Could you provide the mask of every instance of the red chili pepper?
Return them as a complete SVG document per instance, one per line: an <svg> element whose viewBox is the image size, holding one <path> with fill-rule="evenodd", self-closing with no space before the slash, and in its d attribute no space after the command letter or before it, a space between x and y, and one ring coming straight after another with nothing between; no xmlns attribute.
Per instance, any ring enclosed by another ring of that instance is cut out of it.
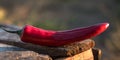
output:
<svg viewBox="0 0 120 60"><path fill-rule="evenodd" d="M98 24L86 27L74 29L72 30L58 31L45 30L40 28L34 27L30 25L26 25L23 30L22 33L21 37L20 35L22 41L25 42L39 45L48 46L53 46L58 47L56 46L61 46L75 42L82 41L86 39L92 38L98 35L104 31L106 30L109 25L109 23L102 23Z"/></svg>

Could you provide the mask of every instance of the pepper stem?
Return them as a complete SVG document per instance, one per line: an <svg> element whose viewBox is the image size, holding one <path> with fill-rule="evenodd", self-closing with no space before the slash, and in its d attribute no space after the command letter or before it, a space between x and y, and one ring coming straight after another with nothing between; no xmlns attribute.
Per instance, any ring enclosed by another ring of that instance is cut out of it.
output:
<svg viewBox="0 0 120 60"><path fill-rule="evenodd" d="M15 30L15 31L4 29L6 28L1 28L5 31L11 33L15 33L19 35L20 37L22 33L22 29L20 30Z"/></svg>

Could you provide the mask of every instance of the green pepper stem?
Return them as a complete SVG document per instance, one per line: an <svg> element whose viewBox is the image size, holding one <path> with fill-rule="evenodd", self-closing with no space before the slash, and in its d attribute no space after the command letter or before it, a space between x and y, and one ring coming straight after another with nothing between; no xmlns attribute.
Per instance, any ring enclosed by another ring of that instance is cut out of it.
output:
<svg viewBox="0 0 120 60"><path fill-rule="evenodd" d="M1 28L5 31L11 33L15 33L19 35L20 37L22 33L22 29L13 31L12 30L8 30L4 28Z"/></svg>

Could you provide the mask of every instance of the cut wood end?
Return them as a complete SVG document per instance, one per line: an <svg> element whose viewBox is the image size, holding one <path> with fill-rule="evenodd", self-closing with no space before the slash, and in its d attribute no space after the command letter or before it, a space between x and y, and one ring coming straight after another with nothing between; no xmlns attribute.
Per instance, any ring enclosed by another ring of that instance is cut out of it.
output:
<svg viewBox="0 0 120 60"><path fill-rule="evenodd" d="M63 47L67 52L68 55L71 56L85 51L89 49L94 47L95 46L95 42L93 40L89 39L79 42L73 43L69 45L67 45Z"/></svg>

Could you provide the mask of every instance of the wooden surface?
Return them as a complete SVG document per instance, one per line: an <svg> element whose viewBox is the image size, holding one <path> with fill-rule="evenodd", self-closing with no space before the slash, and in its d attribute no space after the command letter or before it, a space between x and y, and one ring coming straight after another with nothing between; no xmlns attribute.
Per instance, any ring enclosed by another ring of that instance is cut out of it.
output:
<svg viewBox="0 0 120 60"><path fill-rule="evenodd" d="M92 54L92 49L90 49L88 50L83 52L70 57L64 57L53 59L48 55L40 54L37 53L32 51L12 51L0 52L0 60L94 60L93 53Z"/></svg>
<svg viewBox="0 0 120 60"><path fill-rule="evenodd" d="M0 52L0 60L101 60L97 57L100 57L101 54L100 51L101 53L100 49L92 48L94 49L90 48L92 49L89 49L85 51L74 55L69 57L63 57L53 58L48 55L40 54L37 53L33 51L8 51Z"/></svg>
<svg viewBox="0 0 120 60"><path fill-rule="evenodd" d="M10 41L6 40L0 40L1 43L3 43L15 46L26 49L30 51L32 51L36 52L40 54L45 54L55 58L60 57L66 57L64 56L68 57L66 56L72 56L79 53L83 52L89 49L94 47L95 44L93 40L89 39L81 42L74 43L69 45L58 47L48 47L35 45L21 42L17 41L13 41L9 40Z"/></svg>

